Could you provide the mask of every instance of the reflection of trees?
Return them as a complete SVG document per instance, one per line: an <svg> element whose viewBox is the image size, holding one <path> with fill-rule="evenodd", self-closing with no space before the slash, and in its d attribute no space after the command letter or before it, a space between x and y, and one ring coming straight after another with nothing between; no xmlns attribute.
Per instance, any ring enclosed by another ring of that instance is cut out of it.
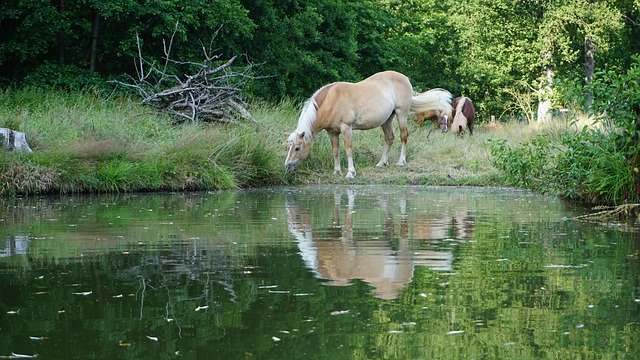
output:
<svg viewBox="0 0 640 360"><path fill-rule="evenodd" d="M378 191L367 187L349 186L354 192L341 187L229 196L167 196L131 197L124 206L114 201L76 201L67 214L28 215L28 206L24 206L24 216L36 223L49 216L64 219L42 228L32 224L2 223L2 239L9 238L8 249L22 248L13 237L18 234L30 235L26 254L0 258L0 353L39 353L42 358L89 358L118 359L175 358L178 350L186 358L233 359L237 358L410 359L451 358L636 358L640 336L637 304L639 275L637 234L628 235L614 229L547 219L552 203L500 194L483 197L457 189ZM371 296L373 284L353 280L380 277L386 261L392 261L399 275L403 274L401 263L412 265L397 282L404 281L394 302ZM48 336L47 342L30 343L27 336ZM325 278L326 283L349 283L353 286L324 286L316 278ZM20 307L20 316L6 314ZM72 294L92 290L87 297ZM334 310L350 312L332 316ZM438 259L430 253L445 254Z"/></svg>
<svg viewBox="0 0 640 360"><path fill-rule="evenodd" d="M26 254L28 246L29 240L29 236L19 235L13 236L7 236L4 241L4 244L0 243L0 257L5 257L15 255L22 255Z"/></svg>
<svg viewBox="0 0 640 360"><path fill-rule="evenodd" d="M374 203L365 204L361 211L372 217L383 217L381 226L376 227L369 223L354 225L356 208L356 191L350 188L346 192L346 208L342 205L345 192L335 191L331 213L331 225L326 229L317 224L326 223L326 218L314 222L311 209L291 196L286 201L287 220L289 231L295 238L305 265L320 279L327 280L324 284L342 286L350 284L353 279L361 279L374 287L376 296L386 299L395 299L406 284L412 280L415 266L420 265L435 270L450 270L453 258L452 251L434 250L420 247L418 243L412 244L413 240L441 240L446 237L437 237L441 233L447 233L452 228L465 237L470 230L469 222L445 215L445 219L439 217L426 219L416 226L410 222L406 196L392 197L382 194L373 197ZM390 201L398 203L399 214L395 214ZM328 217L330 212L324 212ZM459 220L462 226L457 226Z"/></svg>

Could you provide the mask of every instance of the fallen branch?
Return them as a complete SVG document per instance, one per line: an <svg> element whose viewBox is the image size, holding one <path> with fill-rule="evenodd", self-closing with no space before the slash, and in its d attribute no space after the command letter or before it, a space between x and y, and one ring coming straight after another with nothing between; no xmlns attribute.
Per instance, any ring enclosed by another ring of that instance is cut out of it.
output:
<svg viewBox="0 0 640 360"><path fill-rule="evenodd" d="M576 217L575 219L587 221L610 222L640 222L640 204L625 204L615 207L608 207L595 213L587 214Z"/></svg>

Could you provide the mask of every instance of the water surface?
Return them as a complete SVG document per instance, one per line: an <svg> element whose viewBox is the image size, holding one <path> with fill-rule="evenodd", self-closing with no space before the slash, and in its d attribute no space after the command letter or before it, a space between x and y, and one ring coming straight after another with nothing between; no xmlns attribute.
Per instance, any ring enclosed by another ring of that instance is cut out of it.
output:
<svg viewBox="0 0 640 360"><path fill-rule="evenodd" d="M520 190L492 188L353 186L328 186L182 194L159 194L13 199L0 199L0 356L38 354L39 359L272 359L295 359L578 358L638 358L640 307L639 231L633 227L576 222L571 218L586 211L551 198Z"/></svg>

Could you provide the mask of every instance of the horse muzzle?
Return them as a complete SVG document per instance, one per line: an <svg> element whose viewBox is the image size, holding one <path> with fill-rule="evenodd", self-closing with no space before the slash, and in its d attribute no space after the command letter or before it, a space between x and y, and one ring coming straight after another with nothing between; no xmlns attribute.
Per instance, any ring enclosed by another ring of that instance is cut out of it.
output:
<svg viewBox="0 0 640 360"><path fill-rule="evenodd" d="M297 161L290 161L285 163L285 169L289 171L290 170L295 170L299 162Z"/></svg>

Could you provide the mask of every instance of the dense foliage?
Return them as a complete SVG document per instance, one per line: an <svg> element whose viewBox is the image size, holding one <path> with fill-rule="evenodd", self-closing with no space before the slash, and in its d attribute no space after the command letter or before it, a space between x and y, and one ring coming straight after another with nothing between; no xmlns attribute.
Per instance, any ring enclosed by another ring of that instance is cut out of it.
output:
<svg viewBox="0 0 640 360"><path fill-rule="evenodd" d="M627 68L638 47L640 3L636 0L563 1L473 0L463 2L426 0L278 0L180 0L172 1L100 0L9 0L0 5L0 84L23 84L75 88L100 84L100 79L135 73L133 58L137 55L136 34L141 38L143 56L159 59L164 55L163 41L176 34L171 50L173 58L184 61L201 59L203 47L216 49L223 60L235 55L244 55L247 62L261 65L256 74L260 77L248 90L252 95L264 98L306 97L321 85L335 80L357 80L383 69L396 69L410 76L418 89L443 87L472 97L486 116L512 110L512 94L541 89L546 70L553 69L554 79L571 79L583 74L586 40L595 46L596 69Z"/></svg>
<svg viewBox="0 0 640 360"><path fill-rule="evenodd" d="M572 199L593 203L619 204L625 202L640 202L640 58L635 56L636 62L626 73L607 72L588 85L593 95L593 107L608 115L597 120L597 127L584 126L575 132L564 132L558 135L540 135L533 140L517 146L511 146L502 141L495 142L491 146L497 165L511 184L535 189Z"/></svg>
<svg viewBox="0 0 640 360"><path fill-rule="evenodd" d="M567 108L593 116L603 125L599 129L585 128L576 132L542 136L517 148L505 142L493 142L493 155L507 182L591 202L619 203L640 198L640 157L638 147L640 135L640 80L637 54L640 49L640 0L470 0L462 2L450 0L178 0L172 1L100 0L8 0L0 4L0 88L97 89L111 91L113 83L104 82L127 74L136 77L135 57L163 61L170 44L172 59L182 61L177 72L202 58L203 51L217 53L221 62L240 54L235 66L251 65L253 79L243 90L249 99L275 101L305 98L321 85L337 80L356 81L380 70L395 69L408 75L417 91L440 86L472 98L479 112L476 121L485 122L493 115L534 121L537 103L550 100L552 110ZM0 126L23 131L37 129L35 139L47 132L31 122L28 110L17 110L0 117ZM197 183L218 186L209 171L217 168L206 161L196 175L181 174L174 183L169 170L159 177L173 188L189 187L182 180L194 178ZM84 141L100 141L113 138L96 136L95 125L108 122L84 120L75 127L83 130ZM136 173L126 158L115 156L113 168L105 170L110 174ZM244 184L260 183L255 174L251 179L229 182ZM201 155L197 150L188 162L197 163ZM53 113L53 118L69 121L68 116ZM158 178L152 181L143 187L156 188ZM260 169L264 161L256 161L251 168ZM267 174L273 174L274 164L269 163ZM91 180L79 187L91 187ZM110 188L101 182L100 189ZM27 102L17 106L27 108Z"/></svg>

